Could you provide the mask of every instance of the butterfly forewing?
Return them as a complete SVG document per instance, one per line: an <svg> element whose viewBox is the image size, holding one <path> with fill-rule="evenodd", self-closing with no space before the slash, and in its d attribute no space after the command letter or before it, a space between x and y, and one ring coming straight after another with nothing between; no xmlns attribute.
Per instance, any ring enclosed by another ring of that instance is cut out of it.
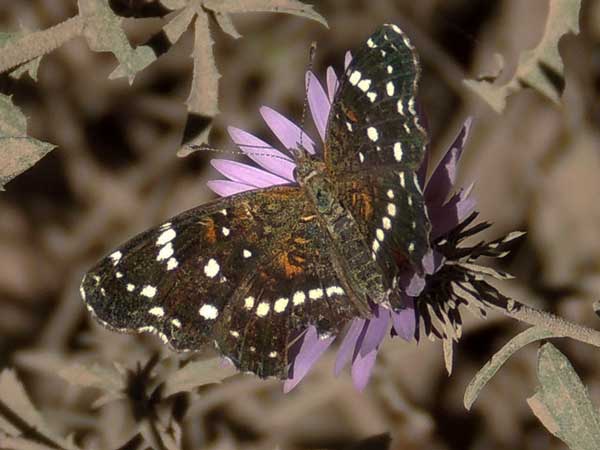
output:
<svg viewBox="0 0 600 450"><path fill-rule="evenodd" d="M339 194L365 234L376 257L387 270L393 270L400 254L419 269L421 259L429 249L428 236L430 227L424 204L422 190L414 174L421 164L427 144L427 136L420 122L416 109L416 95L420 69L416 53L408 39L396 25L384 25L366 40L358 50L342 76L331 107L325 142L324 158L337 183Z"/></svg>
<svg viewBox="0 0 600 450"><path fill-rule="evenodd" d="M82 284L82 295L89 308L103 325L122 331L156 333L175 350L197 350L213 340L224 354L240 368L264 376L287 377L288 352L291 342L312 323L322 335L337 332L346 321L358 314L348 299L348 290L331 269L332 264L328 241L301 190L293 185L243 193L222 199L181 214L168 222L133 239L103 260L86 275Z"/></svg>

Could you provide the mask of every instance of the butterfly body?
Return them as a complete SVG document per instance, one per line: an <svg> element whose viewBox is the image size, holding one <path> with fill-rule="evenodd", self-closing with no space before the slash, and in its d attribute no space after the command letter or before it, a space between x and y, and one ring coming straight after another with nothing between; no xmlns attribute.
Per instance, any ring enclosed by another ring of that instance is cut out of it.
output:
<svg viewBox="0 0 600 450"><path fill-rule="evenodd" d="M369 316L375 303L401 309L402 305L397 288L400 260L420 271L420 261L428 250L429 223L416 171L421 164L427 139L414 107L419 66L411 44L395 25L384 25L361 46L343 74L331 106L322 156L314 157L300 149L295 152L295 183L245 191L189 210L127 242L93 267L82 282L81 294L89 310L106 327L124 332L153 332L177 351L196 350L211 342L240 369L261 375L288 378L291 347L311 324L322 338L338 334L353 318Z"/></svg>

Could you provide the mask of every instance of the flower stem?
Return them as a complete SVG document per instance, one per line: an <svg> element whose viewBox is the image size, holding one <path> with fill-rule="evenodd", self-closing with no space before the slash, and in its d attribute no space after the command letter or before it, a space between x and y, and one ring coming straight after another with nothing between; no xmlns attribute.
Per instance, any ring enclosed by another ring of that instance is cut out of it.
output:
<svg viewBox="0 0 600 450"><path fill-rule="evenodd" d="M43 56L56 49L72 38L82 35L84 27L84 18L80 16L75 16L46 30L29 33L14 41L9 43L0 49L0 73L4 72L34 59L38 57Z"/></svg>
<svg viewBox="0 0 600 450"><path fill-rule="evenodd" d="M551 332L557 337L569 337L575 340L595 346L600 348L600 332L591 328L575 324L551 313L537 309L514 300L508 300L507 309L496 307L495 308L507 316L525 323L541 327Z"/></svg>

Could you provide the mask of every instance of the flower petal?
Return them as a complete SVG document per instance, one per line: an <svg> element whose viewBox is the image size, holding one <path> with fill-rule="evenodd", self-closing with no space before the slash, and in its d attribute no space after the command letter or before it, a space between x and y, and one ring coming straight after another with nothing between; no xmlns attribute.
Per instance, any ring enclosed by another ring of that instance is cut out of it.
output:
<svg viewBox="0 0 600 450"><path fill-rule="evenodd" d="M308 328L304 336L300 349L293 362L293 376L284 382L283 390L286 394L291 391L308 373L312 367L334 340L335 336L323 339L319 338L316 328L311 325Z"/></svg>
<svg viewBox="0 0 600 450"><path fill-rule="evenodd" d="M428 211L432 227L430 237L432 240L448 232L455 227L473 212L477 202L469 195L472 185L469 188L460 190L455 194L451 198L447 203L442 206L436 206L428 207Z"/></svg>
<svg viewBox="0 0 600 450"><path fill-rule="evenodd" d="M365 324L366 320L362 319L354 319L351 324L343 339L337 354L334 371L335 375L338 376L345 366L351 360L355 350L357 342Z"/></svg>
<svg viewBox="0 0 600 450"><path fill-rule="evenodd" d="M367 320L366 331L360 345L359 352L363 357L370 353L378 348L388 332L390 319L390 311L386 308L379 305L375 310L373 316Z"/></svg>
<svg viewBox="0 0 600 450"><path fill-rule="evenodd" d="M414 306L414 299L408 296L404 296L407 307L400 311L391 313L394 331L402 338L407 341L411 341L415 337L415 333L417 324L416 316Z"/></svg>
<svg viewBox="0 0 600 450"><path fill-rule="evenodd" d="M402 292L409 296L415 297L419 295L424 289L426 284L425 277L411 270L403 272L399 275L398 280L399 285Z"/></svg>
<svg viewBox="0 0 600 450"><path fill-rule="evenodd" d="M353 362L351 372L354 386L359 391L364 390L370 378L376 360L377 350L375 350L364 356L360 356L360 353Z"/></svg>
<svg viewBox="0 0 600 450"><path fill-rule="evenodd" d="M433 172L425 190L425 197L427 205L442 205L445 201L454 186L456 179L456 174L458 162L460 158L472 123L472 119L468 117L463 126L452 144Z"/></svg>
<svg viewBox="0 0 600 450"><path fill-rule="evenodd" d="M300 144L311 154L315 154L315 146L314 142L301 128L281 114L270 107L264 106L260 108L260 112L265 122L274 134L287 149L292 150L300 148Z"/></svg>
<svg viewBox="0 0 600 450"><path fill-rule="evenodd" d="M352 60L352 55L350 51L347 51L345 55L344 68L346 70L350 64Z"/></svg>
<svg viewBox="0 0 600 450"><path fill-rule="evenodd" d="M224 180L211 180L207 182L207 187L220 196L225 197L233 195L242 192L251 190L256 189L256 187L237 182L230 181Z"/></svg>
<svg viewBox="0 0 600 450"><path fill-rule="evenodd" d="M327 84L328 96L330 103L333 103L334 97L338 87L339 83L337 76L334 69L331 66L327 68Z"/></svg>
<svg viewBox="0 0 600 450"><path fill-rule="evenodd" d="M278 175L290 181L294 180L293 174L295 165L289 157L275 149L265 142L249 133L243 130L229 126L228 131L231 138L247 156L256 162L271 173Z"/></svg>
<svg viewBox="0 0 600 450"><path fill-rule="evenodd" d="M271 173L255 167L235 161L222 159L211 159L211 165L218 171L230 180L257 187L265 187L289 183L289 181Z"/></svg>
<svg viewBox="0 0 600 450"><path fill-rule="evenodd" d="M311 113L316 127L322 139L324 142L327 122L331 105L329 100L320 82L314 74L310 71L306 73L306 81L308 102Z"/></svg>

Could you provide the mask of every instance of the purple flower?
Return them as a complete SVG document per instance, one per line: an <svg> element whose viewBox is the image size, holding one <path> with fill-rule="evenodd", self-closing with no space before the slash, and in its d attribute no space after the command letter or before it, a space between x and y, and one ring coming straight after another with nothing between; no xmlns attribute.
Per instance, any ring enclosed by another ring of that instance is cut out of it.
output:
<svg viewBox="0 0 600 450"><path fill-rule="evenodd" d="M425 186L424 197L432 228L430 238L433 249L423 258L424 276L412 271L401 274L400 291L407 307L397 313L382 306L375 307L371 319L356 318L349 324L340 345L335 366L336 376L350 362L354 386L361 391L368 383L381 342L390 332L408 341L419 337L419 325L422 324L427 336L451 341L450 346L444 345L447 367L451 370L451 342L460 338L460 316L457 305L464 304L470 306L474 303L483 311L492 288L484 282L486 295L472 295L473 299L465 299L463 295L455 294L455 287L450 283L464 282L465 277L480 280L482 271L486 271L486 275L507 276L498 272L472 264L465 266L461 261L472 256L504 256L506 244L516 236L469 248L475 252L462 254L457 243L482 228L477 226L469 230L465 229L475 218L475 202L470 196L471 187L454 191L458 164L472 123L468 118L452 144L427 181L425 177L429 155L428 150L418 174L421 185ZM244 153L263 169L224 159L211 160L212 166L229 180L208 181L208 186L218 195L227 196L248 190L292 182L295 165L291 157L258 138L238 128L228 127L232 139ZM308 105L321 142L317 143L295 124L273 109L263 106L260 112L267 125L285 148L290 151L301 146L312 154L320 150L320 143L324 140L331 103L338 85L338 78L330 66L327 70L326 91L311 71L306 74ZM289 379L285 381L284 389L287 393L298 384L336 337L323 338L318 336L315 327L309 326L294 355ZM481 286L475 287L470 284L464 288L480 294ZM352 58L347 52L345 68Z"/></svg>

